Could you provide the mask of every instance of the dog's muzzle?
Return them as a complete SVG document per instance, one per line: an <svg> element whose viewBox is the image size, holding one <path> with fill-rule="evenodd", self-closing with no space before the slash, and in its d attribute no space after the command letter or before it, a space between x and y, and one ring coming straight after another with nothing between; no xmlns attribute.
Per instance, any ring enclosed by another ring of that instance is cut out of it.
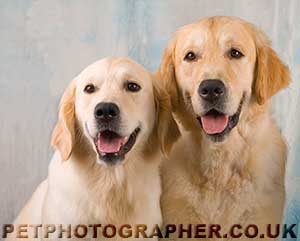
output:
<svg viewBox="0 0 300 241"><path fill-rule="evenodd" d="M97 135L93 138L94 142L99 158L107 164L112 165L116 164L124 159L126 154L131 150L135 143L140 130L138 126L130 135L126 136L120 134L120 126L121 120L119 107L114 103L106 102L102 102L97 104L94 111L94 116L98 130Z"/></svg>
<svg viewBox="0 0 300 241"><path fill-rule="evenodd" d="M197 118L205 134L209 136L213 141L218 142L223 141L228 133L237 125L244 101L245 95L243 95L238 108L234 115L230 116L224 113L225 106L227 93L227 90L224 84L221 80L213 79L202 81L199 87L198 92L201 98L204 107L207 111L203 114Z"/></svg>

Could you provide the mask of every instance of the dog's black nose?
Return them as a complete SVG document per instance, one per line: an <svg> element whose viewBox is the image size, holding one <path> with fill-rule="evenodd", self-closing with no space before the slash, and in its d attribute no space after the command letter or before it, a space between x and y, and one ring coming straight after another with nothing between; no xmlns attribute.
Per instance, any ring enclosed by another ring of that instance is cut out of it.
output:
<svg viewBox="0 0 300 241"><path fill-rule="evenodd" d="M209 101L215 101L222 97L226 94L226 89L224 84L221 80L215 79L208 79L203 81L202 81L199 87L198 92L202 99Z"/></svg>
<svg viewBox="0 0 300 241"><path fill-rule="evenodd" d="M106 102L102 102L98 104L97 104L95 108L94 115L97 120L108 121L118 118L120 114L120 111L117 105L113 103Z"/></svg>

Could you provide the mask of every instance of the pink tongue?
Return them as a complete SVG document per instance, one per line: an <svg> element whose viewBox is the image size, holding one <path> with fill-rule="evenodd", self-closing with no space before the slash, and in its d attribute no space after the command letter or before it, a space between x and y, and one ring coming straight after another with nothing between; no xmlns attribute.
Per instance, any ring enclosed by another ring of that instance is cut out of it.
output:
<svg viewBox="0 0 300 241"><path fill-rule="evenodd" d="M212 115L206 115L202 117L201 116L201 120L204 131L208 134L215 134L220 133L224 131L228 123L228 116L226 115L216 115L218 116Z"/></svg>
<svg viewBox="0 0 300 241"><path fill-rule="evenodd" d="M96 142L99 151L105 153L115 153L119 151L121 147L124 143L125 137L116 137L111 139L105 138L104 137L100 135L100 137L97 141L97 144Z"/></svg>

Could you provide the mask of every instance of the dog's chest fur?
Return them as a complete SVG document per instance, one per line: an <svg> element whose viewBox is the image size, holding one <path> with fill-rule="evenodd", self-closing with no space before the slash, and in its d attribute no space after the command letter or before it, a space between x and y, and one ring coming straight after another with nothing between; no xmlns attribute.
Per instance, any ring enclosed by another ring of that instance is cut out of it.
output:
<svg viewBox="0 0 300 241"><path fill-rule="evenodd" d="M197 224L201 223L210 224L221 224L222 230L230 228L234 224L247 225L251 223L260 224L276 223L280 222L284 200L283 176L284 159L285 153L282 147L282 139L277 133L273 138L275 145L269 144L263 147L261 143L251 144L238 136L231 136L232 143L228 143L224 146L210 145L202 141L191 140L190 136L184 136L181 143L174 147L178 150L173 153L173 160L163 166L163 184L162 207L164 223L186 223ZM265 155L261 153L272 153L272 155Z"/></svg>
<svg viewBox="0 0 300 241"><path fill-rule="evenodd" d="M237 155L232 153L220 151L216 149L215 151L211 150L210 153L204 153L202 162L200 166L189 169L195 171L194 175L189 172L184 173L186 182L185 184L187 192L186 193L188 202L193 208L198 220L201 220L206 223L226 224L228 220L234 220L239 221L248 215L255 206L255 197L256 197L254 185L250 178L249 174L235 163L243 163L247 157L246 152L242 151ZM196 188L198 191L191 195L190 191ZM239 158L241 160L232 160L235 158ZM202 175L198 175L200 171Z"/></svg>
<svg viewBox="0 0 300 241"><path fill-rule="evenodd" d="M198 221L201 221L205 223L214 223L222 225L224 228L229 222L240 223L244 220L248 219L251 214L256 208L257 200L257 193L255 193L255 188L253 182L242 174L240 173L236 173L237 170L232 170L232 168L226 165L214 166L211 170L206 170L206 173L198 180L202 183L198 188L199 192L195 192L195 195L189 195L189 203L193 208L197 216ZM190 185L192 189L195 184L194 182L189 182L186 186Z"/></svg>
<svg viewBox="0 0 300 241"><path fill-rule="evenodd" d="M114 225L131 224L144 224L161 223L161 214L159 204L159 199L161 190L157 163L135 163L134 168L116 168L109 170L93 171L93 167L88 169L81 168L70 162L69 166L65 168L61 165L59 160L54 160L50 167L49 180L51 186L55 185L56 189L50 187L47 195L44 210L44 222L49 223L70 223L101 224L103 225L113 223Z"/></svg>

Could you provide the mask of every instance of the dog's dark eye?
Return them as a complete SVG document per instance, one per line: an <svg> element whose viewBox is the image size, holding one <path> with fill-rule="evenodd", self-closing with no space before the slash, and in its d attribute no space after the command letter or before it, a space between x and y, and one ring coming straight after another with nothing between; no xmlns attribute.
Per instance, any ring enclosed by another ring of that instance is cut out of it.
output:
<svg viewBox="0 0 300 241"><path fill-rule="evenodd" d="M133 92L138 92L141 88L139 85L133 82L127 82L125 86L126 90Z"/></svg>
<svg viewBox="0 0 300 241"><path fill-rule="evenodd" d="M94 92L95 92L96 89L94 85L93 84L89 84L85 86L84 91L86 93L90 94Z"/></svg>
<svg viewBox="0 0 300 241"><path fill-rule="evenodd" d="M196 59L196 54L194 52L190 51L185 55L184 60L186 61L190 61L188 62L193 61Z"/></svg>
<svg viewBox="0 0 300 241"><path fill-rule="evenodd" d="M229 55L230 58L239 59L244 56L243 53L236 49L232 48L231 50L230 48Z"/></svg>

